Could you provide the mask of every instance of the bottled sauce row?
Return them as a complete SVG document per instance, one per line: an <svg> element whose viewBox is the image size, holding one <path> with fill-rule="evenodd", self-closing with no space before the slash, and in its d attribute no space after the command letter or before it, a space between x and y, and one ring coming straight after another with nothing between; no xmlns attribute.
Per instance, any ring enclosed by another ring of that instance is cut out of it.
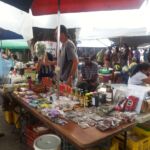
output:
<svg viewBox="0 0 150 150"><path fill-rule="evenodd" d="M105 85L105 89L103 84L102 88L101 86L102 90L91 92L86 91L88 90L83 90L76 87L73 88L65 84L60 84L59 88L60 92L60 94L64 95L65 96L70 97L70 99L75 100L80 102L80 106L82 107L95 106L97 107L102 104L107 103L112 103L113 101L113 91L111 87L111 84Z"/></svg>

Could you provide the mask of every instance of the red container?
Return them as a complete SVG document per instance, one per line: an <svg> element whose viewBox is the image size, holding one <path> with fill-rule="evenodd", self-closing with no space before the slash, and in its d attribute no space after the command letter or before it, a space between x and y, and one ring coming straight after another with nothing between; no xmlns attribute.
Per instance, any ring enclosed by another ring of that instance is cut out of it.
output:
<svg viewBox="0 0 150 150"><path fill-rule="evenodd" d="M37 132L36 133L35 128L40 127L42 126L36 125L32 126L34 125L29 125L31 126L26 126L25 129L26 142L29 147L33 148L34 140L39 136L45 134L50 133L50 130L49 129L42 131Z"/></svg>

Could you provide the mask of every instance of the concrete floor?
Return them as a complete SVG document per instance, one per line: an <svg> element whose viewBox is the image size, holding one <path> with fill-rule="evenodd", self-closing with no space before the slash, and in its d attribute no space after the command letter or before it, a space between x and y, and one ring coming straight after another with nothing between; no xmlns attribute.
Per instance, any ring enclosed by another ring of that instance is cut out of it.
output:
<svg viewBox="0 0 150 150"><path fill-rule="evenodd" d="M26 145L26 144L21 143L20 140L20 136L19 131L17 131L13 125L9 125L4 119L4 116L1 108L1 104L0 107L0 132L2 132L6 135L4 137L0 137L0 150L30 150Z"/></svg>

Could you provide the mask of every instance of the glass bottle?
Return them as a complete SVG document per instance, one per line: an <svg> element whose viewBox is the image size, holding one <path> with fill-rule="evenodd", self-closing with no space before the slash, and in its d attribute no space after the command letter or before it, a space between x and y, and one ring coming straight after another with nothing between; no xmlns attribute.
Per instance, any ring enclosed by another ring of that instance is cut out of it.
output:
<svg viewBox="0 0 150 150"><path fill-rule="evenodd" d="M80 106L84 106L84 94L83 90L80 90Z"/></svg>
<svg viewBox="0 0 150 150"><path fill-rule="evenodd" d="M110 79L107 85L106 94L106 100L108 103L112 103L113 101L113 91L111 85L111 81Z"/></svg>

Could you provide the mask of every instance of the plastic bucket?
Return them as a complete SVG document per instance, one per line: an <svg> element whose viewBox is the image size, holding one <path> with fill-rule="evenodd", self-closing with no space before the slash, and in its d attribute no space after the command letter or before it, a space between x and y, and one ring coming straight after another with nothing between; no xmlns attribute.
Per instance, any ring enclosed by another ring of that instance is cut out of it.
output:
<svg viewBox="0 0 150 150"><path fill-rule="evenodd" d="M100 81L105 82L107 82L112 79L112 74L99 74Z"/></svg>
<svg viewBox="0 0 150 150"><path fill-rule="evenodd" d="M34 150L60 150L61 143L61 139L57 136L52 134L46 134L41 136L40 136L34 140Z"/></svg>

